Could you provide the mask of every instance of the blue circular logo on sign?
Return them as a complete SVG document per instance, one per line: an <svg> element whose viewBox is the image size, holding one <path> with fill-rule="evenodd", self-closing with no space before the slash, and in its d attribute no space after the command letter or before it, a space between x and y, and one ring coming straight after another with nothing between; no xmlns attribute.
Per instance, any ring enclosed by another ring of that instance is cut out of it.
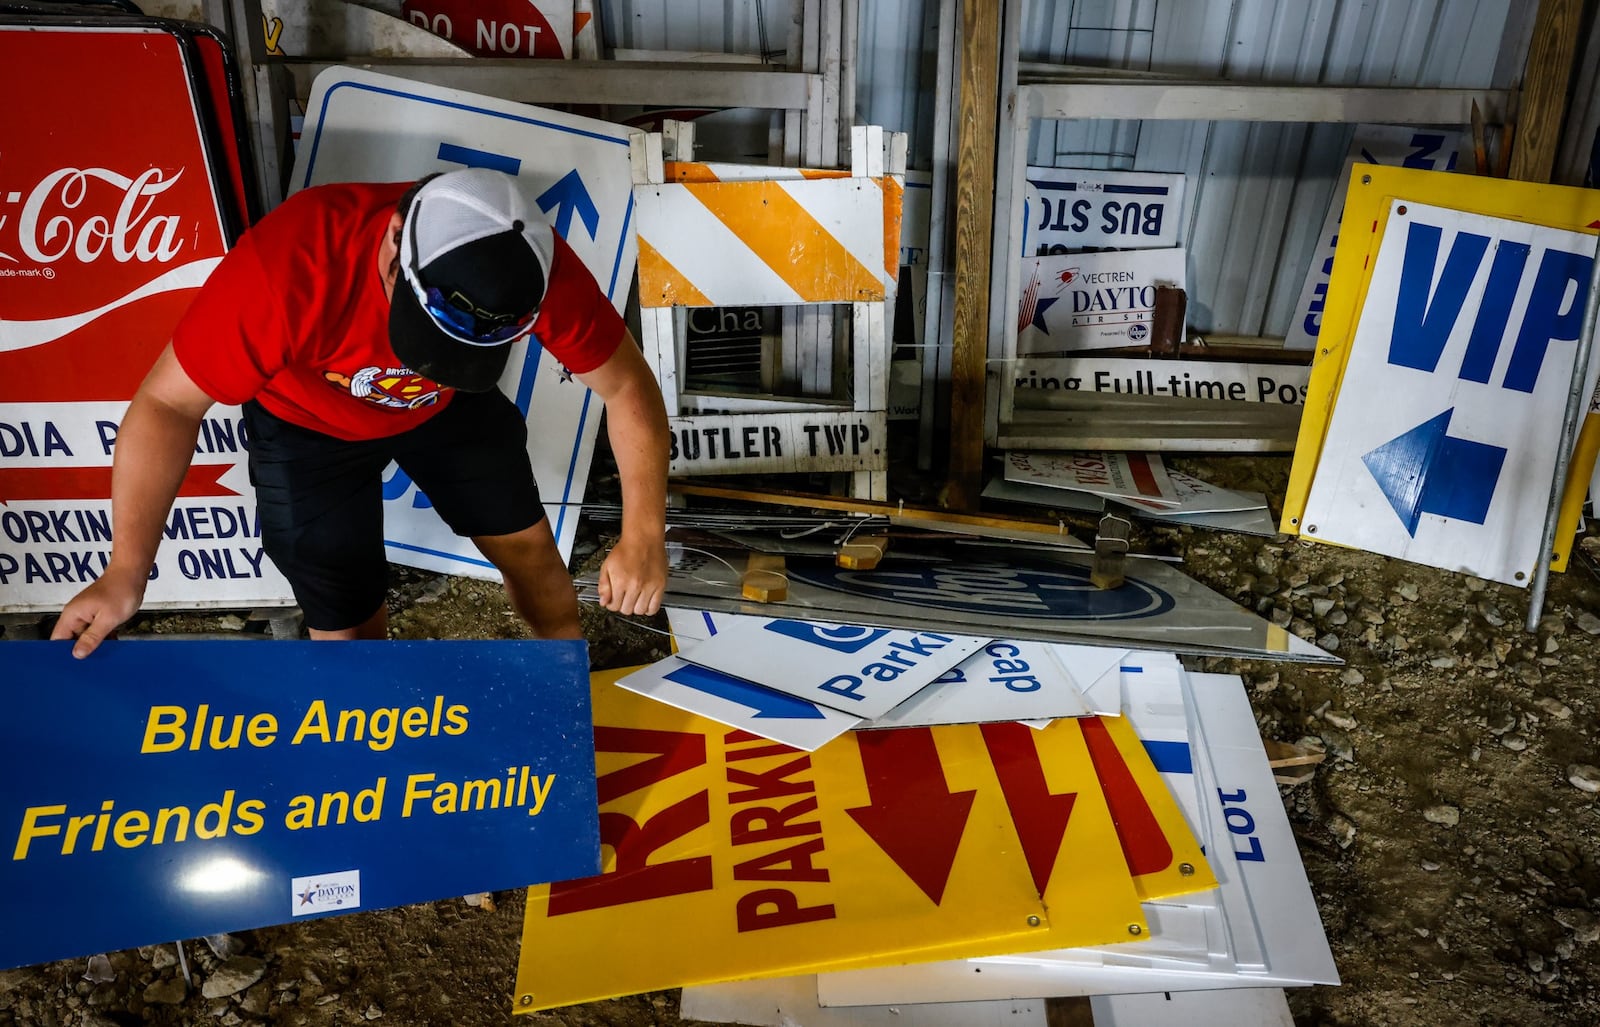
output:
<svg viewBox="0 0 1600 1027"><path fill-rule="evenodd" d="M1174 598L1160 589L1129 576L1120 588L1107 590L1094 586L1086 569L1073 566L1027 567L999 564L925 565L889 570L853 571L826 564L802 566L791 560L787 576L827 590L865 598L944 610L1032 619L1105 620L1141 619L1160 615L1174 608Z"/></svg>
<svg viewBox="0 0 1600 1027"><path fill-rule="evenodd" d="M1137 342L1142 342L1146 337L1148 333L1148 329L1146 325L1142 323L1135 323L1128 329L1128 335L1131 340Z"/></svg>

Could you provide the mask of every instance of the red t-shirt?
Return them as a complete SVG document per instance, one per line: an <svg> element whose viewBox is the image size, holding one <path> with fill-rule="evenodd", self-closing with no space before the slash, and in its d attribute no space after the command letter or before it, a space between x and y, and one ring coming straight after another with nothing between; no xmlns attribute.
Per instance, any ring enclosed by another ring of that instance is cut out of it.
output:
<svg viewBox="0 0 1600 1027"><path fill-rule="evenodd" d="M283 420L347 440L385 437L413 428L443 409L455 391L411 372L395 357L388 340L389 304L380 275L378 252L389 219L410 183L326 185L295 193L248 231L215 269L174 331L173 347L180 364L201 389L220 403L236 405L253 398ZM555 237L550 281L533 330L539 342L575 374L593 370L612 355L624 334L623 322L581 261L559 236Z"/></svg>

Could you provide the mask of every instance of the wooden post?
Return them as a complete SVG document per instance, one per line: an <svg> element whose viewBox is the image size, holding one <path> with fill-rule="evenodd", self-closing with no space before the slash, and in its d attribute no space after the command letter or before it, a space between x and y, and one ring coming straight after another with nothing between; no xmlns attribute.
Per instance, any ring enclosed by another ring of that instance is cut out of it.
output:
<svg viewBox="0 0 1600 1027"><path fill-rule="evenodd" d="M994 213L994 174L1000 43L1001 0L963 0L959 103L954 276L955 284L951 379L950 442L948 474L940 505L957 510L975 510L981 485L990 270Z"/></svg>
<svg viewBox="0 0 1600 1027"><path fill-rule="evenodd" d="M1515 127L1515 142L1509 172L1509 178L1547 184L1551 179L1567 105L1567 94L1582 21L1583 0L1541 0L1525 66L1518 123Z"/></svg>

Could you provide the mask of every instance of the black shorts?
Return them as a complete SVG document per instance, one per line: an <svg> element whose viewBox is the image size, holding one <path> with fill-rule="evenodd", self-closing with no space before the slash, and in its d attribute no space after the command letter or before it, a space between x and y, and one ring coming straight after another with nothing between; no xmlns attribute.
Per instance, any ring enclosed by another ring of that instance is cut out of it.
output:
<svg viewBox="0 0 1600 1027"><path fill-rule="evenodd" d="M291 585L309 628L332 631L354 627L368 620L386 600L387 574L383 522L384 470L393 460L413 480L455 534L466 537L511 534L535 525L545 517L526 450L527 429L523 414L501 392L457 393L445 410L416 428L394 436L352 443L278 419L252 400L242 408L249 435L249 471L256 492L264 549Z"/></svg>

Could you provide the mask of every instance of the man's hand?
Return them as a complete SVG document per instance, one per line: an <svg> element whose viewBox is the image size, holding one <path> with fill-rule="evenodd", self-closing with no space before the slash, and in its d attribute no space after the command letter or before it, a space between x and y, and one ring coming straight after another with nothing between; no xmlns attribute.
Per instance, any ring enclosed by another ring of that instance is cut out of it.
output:
<svg viewBox="0 0 1600 1027"><path fill-rule="evenodd" d="M67 603L52 632L51 640L78 639L72 650L73 657L81 659L93 652L105 638L134 615L139 608L144 595L146 578L109 569Z"/></svg>
<svg viewBox="0 0 1600 1027"><path fill-rule="evenodd" d="M608 554L599 572L597 591L602 606L607 610L626 615L653 615L658 611L666 583L667 565L665 546L662 539L634 540L624 537Z"/></svg>

